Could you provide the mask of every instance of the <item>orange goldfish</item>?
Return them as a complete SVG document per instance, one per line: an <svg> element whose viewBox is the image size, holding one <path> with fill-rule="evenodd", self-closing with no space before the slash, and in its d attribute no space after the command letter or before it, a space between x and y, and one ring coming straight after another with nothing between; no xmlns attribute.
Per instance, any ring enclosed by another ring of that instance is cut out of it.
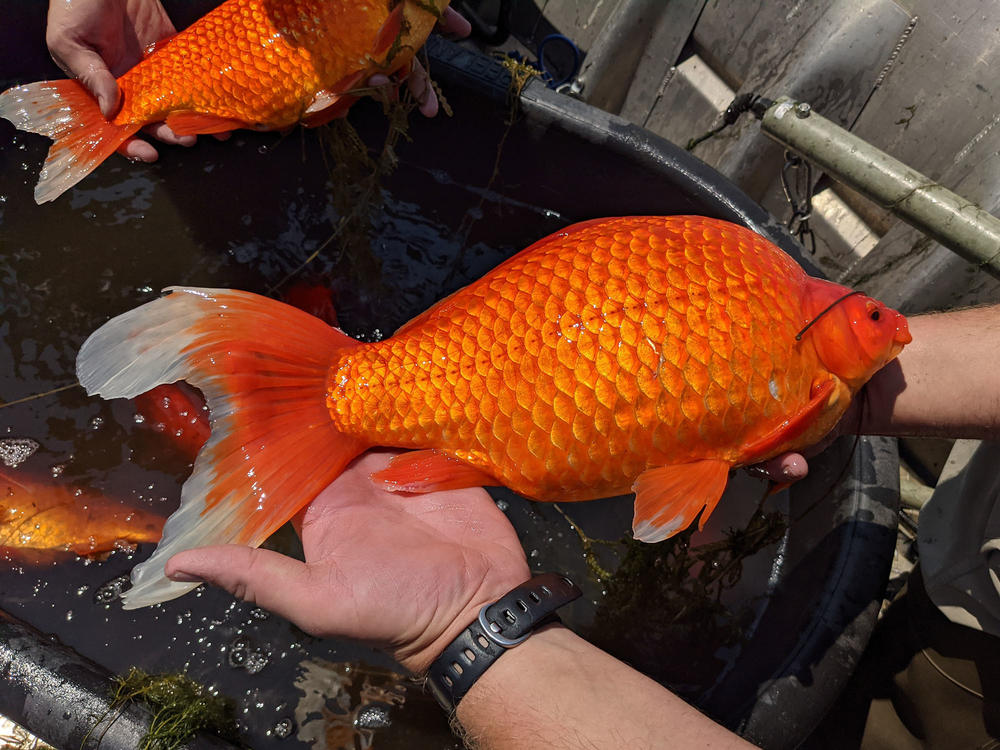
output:
<svg viewBox="0 0 1000 750"><path fill-rule="evenodd" d="M165 435L185 459L193 461L210 435L208 415L204 408L204 403L199 394L181 384L161 385L136 397L135 404L137 416L142 418L142 423Z"/></svg>
<svg viewBox="0 0 1000 750"><path fill-rule="evenodd" d="M13 88L0 95L0 115L21 129L54 139L34 194L37 203L50 202L86 176L143 126L164 120L177 135L216 133L244 127L263 131L287 128L299 122L313 127L345 114L357 97L353 92L375 73L391 74L406 67L448 5L449 0L378 0L362 3L352 0L228 0L183 31L154 45L145 58L117 80L122 94L119 111L110 123L103 117L94 98L75 80L46 81Z"/></svg>
<svg viewBox="0 0 1000 750"><path fill-rule="evenodd" d="M95 555L143 542L159 541L165 519L155 514L126 507L103 496L77 491L70 487L43 483L25 478L16 479L0 472L0 557L36 563L54 559L62 554Z"/></svg>
<svg viewBox="0 0 1000 750"><path fill-rule="evenodd" d="M283 303L239 291L181 288L107 322L86 341L78 356L78 377L89 393L121 398L182 377L202 389L210 405L212 432L153 558L135 568L125 607L143 606L178 596L197 584L171 582L163 576L164 561L182 549L219 543L259 544L338 475L350 460L373 445L411 448L373 479L407 493L499 483L538 501L573 501L636 492L633 534L647 542L660 541L713 512L733 468L812 444L833 427L859 388L911 340L904 317L871 298L808 275L785 253L747 228L700 216L611 218L580 223L541 240L415 318L386 341L364 344Z"/></svg>

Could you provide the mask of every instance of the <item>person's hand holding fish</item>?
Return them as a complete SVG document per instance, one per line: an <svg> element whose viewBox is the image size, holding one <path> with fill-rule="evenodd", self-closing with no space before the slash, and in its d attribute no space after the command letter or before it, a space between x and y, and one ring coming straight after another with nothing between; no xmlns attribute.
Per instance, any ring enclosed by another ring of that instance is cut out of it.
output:
<svg viewBox="0 0 1000 750"><path fill-rule="evenodd" d="M305 562L268 550L231 545L208 547L184 552L172 558L166 572L175 581L208 581L285 617L316 637L349 637L382 647L411 672L422 673L448 642L477 617L480 607L496 600L531 576L525 555L513 527L484 489L477 486L410 497L391 492L371 482L370 474L385 468L398 451L371 451L358 459L294 519L304 550Z"/></svg>

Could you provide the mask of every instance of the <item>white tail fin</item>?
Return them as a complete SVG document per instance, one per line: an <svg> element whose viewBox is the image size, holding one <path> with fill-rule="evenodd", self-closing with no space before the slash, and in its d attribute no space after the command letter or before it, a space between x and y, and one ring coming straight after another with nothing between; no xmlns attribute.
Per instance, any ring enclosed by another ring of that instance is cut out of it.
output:
<svg viewBox="0 0 1000 750"><path fill-rule="evenodd" d="M55 141L50 149L35 190L35 200L39 204L53 200L85 177L113 153L122 143L140 129L140 124L119 126L109 123L101 113L97 102L77 80L59 80L38 82L9 89L0 94L0 116L10 121L19 129L47 136Z"/></svg>
<svg viewBox="0 0 1000 750"><path fill-rule="evenodd" d="M169 581L163 571L166 560L179 551L202 546L231 543L257 546L325 488L366 445L335 430L326 405L326 381L335 350L362 345L308 314L274 300L244 292L211 289L171 288L168 295L112 319L88 338L78 355L77 375L88 392L108 398L133 397L160 384L184 380L202 389L211 413L212 432L181 492L181 507L167 520L162 540L150 559L133 569L133 587L122 596L127 610L176 598L198 585Z"/></svg>

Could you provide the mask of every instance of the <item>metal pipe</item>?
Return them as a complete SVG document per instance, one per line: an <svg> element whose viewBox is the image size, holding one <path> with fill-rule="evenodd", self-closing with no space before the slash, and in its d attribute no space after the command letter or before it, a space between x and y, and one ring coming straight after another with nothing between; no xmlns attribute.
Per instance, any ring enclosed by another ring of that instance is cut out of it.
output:
<svg viewBox="0 0 1000 750"><path fill-rule="evenodd" d="M813 111L809 104L782 97L760 112L755 110L765 134L819 166L832 177L866 196L974 264L1000 279L1000 219L895 159Z"/></svg>
<svg viewBox="0 0 1000 750"><path fill-rule="evenodd" d="M28 625L0 611L0 671L6 683L0 694L0 713L56 747L111 750L129 750L139 747L150 726L151 713L135 703L111 712L111 675L101 667L49 639ZM236 750L235 746L212 735L200 732L185 746L185 750Z"/></svg>

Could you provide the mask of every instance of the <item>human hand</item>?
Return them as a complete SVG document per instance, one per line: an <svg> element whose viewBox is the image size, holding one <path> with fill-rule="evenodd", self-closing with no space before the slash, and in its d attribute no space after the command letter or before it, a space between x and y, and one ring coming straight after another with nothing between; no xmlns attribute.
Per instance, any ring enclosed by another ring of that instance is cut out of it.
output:
<svg viewBox="0 0 1000 750"><path fill-rule="evenodd" d="M426 70L418 60L414 57L407 80L407 85L411 93L418 103L419 110L425 117L435 117L438 111L439 102ZM450 7L445 9L437 26L438 31L447 36L455 38L463 38L471 34L471 24L457 12ZM369 85L374 87L391 84L390 78L381 74L376 74L369 79Z"/></svg>
<svg viewBox="0 0 1000 750"><path fill-rule="evenodd" d="M77 78L96 98L105 117L110 120L118 110L121 95L115 79L141 60L144 48L177 32L159 0L72 0L51 0L48 14L46 42L54 61L69 75ZM145 140L133 137L125 141L118 149L119 153L137 161L151 162L157 160L158 154L154 146ZM176 136L166 124L161 122L145 127L144 132L165 143L189 146L195 143L195 136Z"/></svg>
<svg viewBox="0 0 1000 750"><path fill-rule="evenodd" d="M292 621L308 633L323 637L343 637L365 641L382 648L413 673L423 673L446 645L475 619L480 609L531 577L524 553L509 522L482 487L414 495L387 492L372 482L369 475L385 467L397 451L377 450L364 455L356 460L295 519L305 554L305 563L272 551L232 545L202 548L176 554L166 565L167 576L175 580L207 581Z"/></svg>

